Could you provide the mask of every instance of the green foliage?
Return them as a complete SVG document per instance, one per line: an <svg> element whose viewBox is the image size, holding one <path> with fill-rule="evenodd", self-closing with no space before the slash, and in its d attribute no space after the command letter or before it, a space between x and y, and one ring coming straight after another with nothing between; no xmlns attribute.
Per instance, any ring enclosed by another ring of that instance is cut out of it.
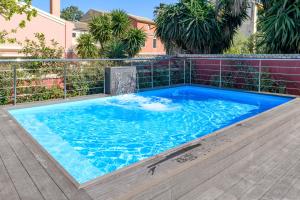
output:
<svg viewBox="0 0 300 200"><path fill-rule="evenodd" d="M80 57L81 58L85 59L86 58L96 58L98 55L98 51L97 47L95 43L95 40L91 34L87 33L81 35L80 36L77 40L77 44L78 42L76 49L77 49L77 53Z"/></svg>
<svg viewBox="0 0 300 200"><path fill-rule="evenodd" d="M265 45L259 45L261 42L261 37L259 32L256 33L251 35L248 38L241 34L240 33L235 35L232 46L227 50L223 53L228 54L265 54L267 53Z"/></svg>
<svg viewBox="0 0 300 200"><path fill-rule="evenodd" d="M44 34L42 33L35 33L35 39L37 40L32 40L26 39L22 49L20 52L21 53L25 54L25 56L32 58L46 59L55 58L61 58L63 55L64 51L63 47L59 47L59 43L57 42L53 39L50 42L52 43L49 45L47 45L46 39Z"/></svg>
<svg viewBox="0 0 300 200"><path fill-rule="evenodd" d="M235 35L234 38L232 46L227 50L223 53L228 54L248 54L252 53L248 47L248 42L249 38L247 38L243 35L239 33ZM254 51L254 46L253 49Z"/></svg>
<svg viewBox="0 0 300 200"><path fill-rule="evenodd" d="M47 80L59 80L63 71L63 64L56 62L26 62L19 66L14 66L18 70L16 75L17 79L16 87L17 85L17 103L52 99L61 98L63 97L63 89L59 85L49 86L47 84ZM43 33L35 33L35 40L25 40L22 50L20 52L30 58L37 59L58 59L63 56L64 50L55 40L51 40L50 44L47 44L45 36ZM10 102L0 102L4 104L11 102L12 91L12 87L13 82L7 83L11 88L10 92L5 95L10 98Z"/></svg>
<svg viewBox="0 0 300 200"><path fill-rule="evenodd" d="M288 53L300 53L300 0L263 0L264 8L259 19L259 26L261 30L261 40L262 40L260 44L265 46L268 54L269 53L283 54Z"/></svg>
<svg viewBox="0 0 300 200"><path fill-rule="evenodd" d="M145 42L146 38L146 34L141 30L132 27L131 21L125 11L119 10L114 10L109 14L104 14L100 16L94 17L89 24L89 32L93 37L100 45L100 50L98 51L102 57L115 58L133 57L138 54ZM77 45L77 52L78 48L82 48L82 44L81 47ZM92 58L92 54L87 56Z"/></svg>
<svg viewBox="0 0 300 200"><path fill-rule="evenodd" d="M128 55L128 57L134 57L140 51L146 40L146 33L143 31L139 29L130 29L127 33L127 34L124 40L123 41L126 51Z"/></svg>
<svg viewBox="0 0 300 200"><path fill-rule="evenodd" d="M103 93L104 84L103 79L104 81L104 66L102 63L96 62L94 63L90 63L86 64L82 67L78 66L76 68L72 68L68 71L67 82L67 86L68 96L73 97L73 96L86 95L96 94Z"/></svg>
<svg viewBox="0 0 300 200"><path fill-rule="evenodd" d="M13 85L11 80L13 80L13 74L11 69L13 69L8 65L4 65L4 64L0 66L0 101L0 105L4 105L9 103L11 102L11 98L12 86Z"/></svg>
<svg viewBox="0 0 300 200"><path fill-rule="evenodd" d="M119 40L115 40L113 41L112 41L108 44L107 44L105 52L105 56L108 58L126 58L126 48L123 42Z"/></svg>
<svg viewBox="0 0 300 200"><path fill-rule="evenodd" d="M169 52L171 52L175 49L180 49L188 53L220 53L229 48L232 43L233 37L242 23L247 17L247 0L222 0L218 1L214 4L209 1L203 0L182 0L177 3L168 5L162 4L154 10L156 17L155 21L157 26L156 34L162 41Z"/></svg>
<svg viewBox="0 0 300 200"><path fill-rule="evenodd" d="M89 24L90 33L91 33L97 42L99 42L102 50L104 49L105 43L106 43L111 40L112 36L112 26L111 19L110 15L104 14L105 15L94 17L92 20Z"/></svg>
<svg viewBox="0 0 300 200"><path fill-rule="evenodd" d="M18 97L17 100L18 103L28 102L37 101L43 101L51 99L59 99L64 97L63 89L57 86L48 87L42 86L40 87L26 87L17 90Z"/></svg>
<svg viewBox="0 0 300 200"><path fill-rule="evenodd" d="M15 42L15 38L10 38L7 36L11 33L15 33L16 32L18 28L24 28L26 24L26 21L29 21L38 14L36 10L31 8L31 4L32 0L1 0L0 3L0 13L3 18L8 21L11 20L12 17L17 14L20 15L24 14L26 19L22 20L19 22L19 26L12 30L1 30L2 28L0 30L0 44L8 42L9 43Z"/></svg>
<svg viewBox="0 0 300 200"><path fill-rule="evenodd" d="M61 13L60 17L68 21L79 21L83 15L83 12L76 6L70 6L66 8L64 8L61 12Z"/></svg>
<svg viewBox="0 0 300 200"><path fill-rule="evenodd" d="M131 22L126 12L122 10L114 10L110 13L111 17L111 26L112 32L114 37L121 38L125 37L124 36L131 26Z"/></svg>

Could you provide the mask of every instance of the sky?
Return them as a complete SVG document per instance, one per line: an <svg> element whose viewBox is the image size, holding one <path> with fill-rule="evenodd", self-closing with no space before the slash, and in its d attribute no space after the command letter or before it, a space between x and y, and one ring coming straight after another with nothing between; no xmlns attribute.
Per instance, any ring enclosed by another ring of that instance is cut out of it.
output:
<svg viewBox="0 0 300 200"><path fill-rule="evenodd" d="M85 12L92 8L107 11L109 11L113 9L122 9L131 14L146 17L153 19L153 15L154 7L158 6L161 3L174 3L179 1L177 0L61 0L61 8L64 8L69 6L72 5L79 7L81 10ZM49 12L49 4L50 0L33 0L32 3L34 6L39 8L45 11Z"/></svg>

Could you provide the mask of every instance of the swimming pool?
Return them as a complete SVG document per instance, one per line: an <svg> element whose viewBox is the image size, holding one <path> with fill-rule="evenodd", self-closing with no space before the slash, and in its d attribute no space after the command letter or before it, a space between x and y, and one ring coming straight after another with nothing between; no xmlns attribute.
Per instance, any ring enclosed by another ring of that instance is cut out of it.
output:
<svg viewBox="0 0 300 200"><path fill-rule="evenodd" d="M84 183L98 177L155 155L211 133L217 130L275 107L291 100L292 98L258 94L193 86L183 86L174 88L162 89L112 97L101 98L43 106L10 110L10 113L19 123L38 143L76 179L78 183Z"/></svg>

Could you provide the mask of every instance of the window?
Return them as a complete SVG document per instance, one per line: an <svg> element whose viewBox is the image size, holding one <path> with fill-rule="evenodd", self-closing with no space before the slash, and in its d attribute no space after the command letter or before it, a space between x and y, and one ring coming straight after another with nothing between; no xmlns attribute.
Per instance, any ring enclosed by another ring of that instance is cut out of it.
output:
<svg viewBox="0 0 300 200"><path fill-rule="evenodd" d="M157 48L157 38L155 36L153 39L153 48Z"/></svg>
<svg viewBox="0 0 300 200"><path fill-rule="evenodd" d="M75 38L76 38L76 33L72 33L72 37Z"/></svg>

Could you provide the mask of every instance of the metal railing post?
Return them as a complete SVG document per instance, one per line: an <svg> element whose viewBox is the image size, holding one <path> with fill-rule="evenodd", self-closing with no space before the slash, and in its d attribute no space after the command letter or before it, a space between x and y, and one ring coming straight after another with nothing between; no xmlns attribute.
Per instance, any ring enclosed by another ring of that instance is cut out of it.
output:
<svg viewBox="0 0 300 200"><path fill-rule="evenodd" d="M103 94L106 94L106 78L105 69L109 66L107 66L103 68L103 77L104 75L103 84Z"/></svg>
<svg viewBox="0 0 300 200"><path fill-rule="evenodd" d="M169 87L171 84L171 59L169 59L169 65L168 63L169 67Z"/></svg>
<svg viewBox="0 0 300 200"><path fill-rule="evenodd" d="M220 60L219 65L219 86L221 89L222 85L222 60Z"/></svg>
<svg viewBox="0 0 300 200"><path fill-rule="evenodd" d="M184 84L186 84L186 60L184 59L183 67L184 69Z"/></svg>
<svg viewBox="0 0 300 200"><path fill-rule="evenodd" d="M68 98L67 97L67 69L65 64L64 66L64 99Z"/></svg>
<svg viewBox="0 0 300 200"><path fill-rule="evenodd" d="M14 64L13 71L13 83L14 97L14 105L18 104L17 103L17 72L16 67Z"/></svg>
<svg viewBox="0 0 300 200"><path fill-rule="evenodd" d="M259 62L259 72L258 85L258 92L261 92L261 77L262 73L261 75L262 70L262 66L261 65L262 61L260 59Z"/></svg>
<svg viewBox="0 0 300 200"><path fill-rule="evenodd" d="M151 62L151 85L153 89L154 87L154 65L152 60Z"/></svg>
<svg viewBox="0 0 300 200"><path fill-rule="evenodd" d="M189 74L190 76L190 86L192 83L192 59L190 59L190 70L189 68L190 72Z"/></svg>
<svg viewBox="0 0 300 200"><path fill-rule="evenodd" d="M136 78L136 86L137 84L136 88L137 86L137 91L139 91L139 78L138 71L137 69Z"/></svg>

